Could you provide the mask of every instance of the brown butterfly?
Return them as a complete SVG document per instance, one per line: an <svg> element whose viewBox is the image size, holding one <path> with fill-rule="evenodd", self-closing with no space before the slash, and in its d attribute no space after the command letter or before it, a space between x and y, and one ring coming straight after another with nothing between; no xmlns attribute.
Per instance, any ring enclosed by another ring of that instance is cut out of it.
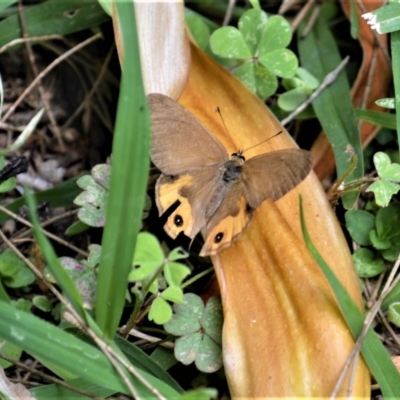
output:
<svg viewBox="0 0 400 400"><path fill-rule="evenodd" d="M298 149L288 149L270 152L246 160L242 151L238 151L230 156L224 147L207 128L188 111L172 99L162 94L149 94L148 98L152 120L152 144L151 157L154 164L162 173L156 184L156 201L160 216L179 200L180 204L169 217L164 228L172 238L176 238L181 231L192 240L202 230L206 241L201 249L200 256L213 255L231 244L241 233L250 222L253 212L266 199L278 200L301 182L311 170L312 160L309 152Z"/></svg>

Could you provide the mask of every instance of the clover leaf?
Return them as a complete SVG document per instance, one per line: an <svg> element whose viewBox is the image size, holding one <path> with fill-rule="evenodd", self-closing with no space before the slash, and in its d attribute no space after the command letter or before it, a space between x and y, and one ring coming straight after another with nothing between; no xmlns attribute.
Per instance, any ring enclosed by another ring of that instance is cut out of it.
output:
<svg viewBox="0 0 400 400"><path fill-rule="evenodd" d="M173 307L174 313L169 321L164 325L164 329L168 332L176 336L180 336L176 341L174 351L175 357L185 365L190 365L193 361L200 371L209 373L214 372L222 366L222 352L221 348L222 338L222 307L220 299L215 297L211 298L205 307L200 297L191 293L183 295L184 304L175 304Z"/></svg>
<svg viewBox="0 0 400 400"><path fill-rule="evenodd" d="M188 257L188 253L179 248L172 250L166 258L157 237L147 232L142 232L138 234L133 262L132 269L128 277L129 282L139 281L141 285L136 285L131 289L135 294L136 298L142 301L149 291L156 296L150 307L148 316L149 320L161 325L167 322L172 317L172 309L168 301L175 303L183 303L183 292L180 286L185 278L190 274L190 269L183 264L176 262L177 260Z"/></svg>
<svg viewBox="0 0 400 400"><path fill-rule="evenodd" d="M264 12L258 9L252 9L245 12L239 20L238 29L234 27L225 27L215 30L210 37L210 47L214 54L221 57L237 60L237 66L232 72L262 99L275 93L278 86L277 76L285 78L293 76L297 70L298 64L297 58L291 50L285 49L293 37L289 23L281 16L268 17Z"/></svg>
<svg viewBox="0 0 400 400"><path fill-rule="evenodd" d="M374 193L376 202L380 207L387 207L393 195L397 194L400 189L400 164L392 163L388 155L382 152L377 152L373 158L375 167L379 177L381 179L371 184L367 190Z"/></svg>

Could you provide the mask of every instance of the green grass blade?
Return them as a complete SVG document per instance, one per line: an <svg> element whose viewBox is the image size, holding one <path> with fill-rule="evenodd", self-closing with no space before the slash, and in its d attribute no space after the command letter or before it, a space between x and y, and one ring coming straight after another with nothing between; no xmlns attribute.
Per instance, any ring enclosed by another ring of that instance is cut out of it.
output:
<svg viewBox="0 0 400 400"><path fill-rule="evenodd" d="M389 356L385 348L373 330L370 328L364 338L361 348L361 352L371 372L379 384L385 399L398 398L400 391L400 376ZM364 321L364 316L345 289L342 284L322 257L312 242L305 223L302 200L300 197L300 214L303 237L309 250L328 280L339 304L344 318L354 338L357 339L362 329Z"/></svg>
<svg viewBox="0 0 400 400"><path fill-rule="evenodd" d="M400 31L391 33L392 64L394 85L395 94L394 98L395 98L396 118L397 132L398 138L398 143L400 143L400 83L400 73L399 75L400 67Z"/></svg>
<svg viewBox="0 0 400 400"><path fill-rule="evenodd" d="M48 385L43 385L39 387L30 389L30 393L34 396L36 400L79 400L88 399L88 397L70 390L63 386L55 384L50 384ZM107 398L111 396L116 393L116 391L99 386L79 378L66 382L70 385L74 387L87 392L98 397Z"/></svg>
<svg viewBox="0 0 400 400"><path fill-rule="evenodd" d="M143 351L136 346L124 339L120 337L116 337L115 342L119 348L131 363L155 376L166 383L177 391L182 394L183 390L177 382L156 362L148 355Z"/></svg>
<svg viewBox="0 0 400 400"><path fill-rule="evenodd" d="M127 394L130 394L122 379L105 356L99 349L56 327L30 314L20 311L5 303L0 303L0 337L18 346L36 358L44 361L46 365L54 365L98 386ZM148 373L139 369L138 372L167 398L172 399L178 397L178 393L166 384ZM131 381L141 398L152 399L156 397L135 378L131 376ZM122 368L126 376L130 376L126 369Z"/></svg>
<svg viewBox="0 0 400 400"><path fill-rule="evenodd" d="M0 9L2 9L6 8L11 5L18 2L16 1L18 0L2 0L0 3Z"/></svg>
<svg viewBox="0 0 400 400"><path fill-rule="evenodd" d="M369 122L375 125L390 129L395 130L397 129L396 124L396 115L383 112L364 110L366 109L355 109L356 118Z"/></svg>
<svg viewBox="0 0 400 400"><path fill-rule="evenodd" d="M144 205L150 160L150 118L142 81L134 8L131 2L115 2L116 8L121 29L121 39L123 43L124 64L117 113L112 155L112 166L109 199L102 245L102 251L96 291L96 320L108 339L113 338L119 323L125 300L125 293L127 286L127 277L131 267L137 234L140 228Z"/></svg>
<svg viewBox="0 0 400 400"><path fill-rule="evenodd" d="M28 195L26 198L30 213L31 221L33 225L33 232L38 245L41 250L48 267L54 276L58 284L62 289L63 293L68 299L71 304L74 308L85 321L87 320L86 316L86 312L83 306L83 303L79 293L75 286L74 282L62 266L57 257L49 241L42 231L37 217L35 203L33 197Z"/></svg>
<svg viewBox="0 0 400 400"><path fill-rule="evenodd" d="M345 179L345 183L362 178L364 173L362 149L356 121L350 96L350 91L345 72L341 71L335 82L325 89L312 103L315 112L332 146L335 155L337 174L340 178L348 170L351 164L351 159L347 150L350 144L358 159L358 164L351 174ZM303 39L299 38L298 42L301 64L305 68L321 81L325 76L336 68L342 60L335 41L326 22L320 15L309 34ZM351 208L359 193L349 193L343 197L343 203L346 209ZM302 24L299 33L303 31L305 24Z"/></svg>
<svg viewBox="0 0 400 400"><path fill-rule="evenodd" d="M77 186L76 182L79 176L68 180L58 185L51 189L36 193L32 195L36 203L40 204L39 203L45 200L50 206L55 208L60 207L64 207L73 205L73 200L82 190ZM7 209L15 213L17 213L20 207L26 204L26 196L23 196L10 203L6 207ZM5 221L11 218L11 217L4 213L0 211L0 223Z"/></svg>
<svg viewBox="0 0 400 400"><path fill-rule="evenodd" d="M31 37L53 34L65 35L85 29L97 26L109 19L109 17L103 10L96 0L70 0L66 1L54 0L50 0L24 10L27 31ZM18 12L0 22L0 47L15 39L22 37Z"/></svg>

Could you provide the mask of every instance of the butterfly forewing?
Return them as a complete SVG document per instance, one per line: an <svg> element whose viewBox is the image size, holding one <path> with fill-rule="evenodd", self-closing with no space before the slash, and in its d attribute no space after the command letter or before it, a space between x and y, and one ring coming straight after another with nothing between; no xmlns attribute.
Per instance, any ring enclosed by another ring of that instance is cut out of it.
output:
<svg viewBox="0 0 400 400"><path fill-rule="evenodd" d="M152 121L152 144L151 157L154 164L164 173L168 175L177 175L184 174L189 171L223 163L228 159L228 155L225 149L222 145L195 117L179 104L166 96L159 94L149 94L148 98Z"/></svg>
<svg viewBox="0 0 400 400"><path fill-rule="evenodd" d="M282 197L300 183L309 173L312 167L312 159L310 153L306 151L298 149L285 149L264 154L250 159L244 163L241 176L249 206L252 208L258 208L262 202L269 198L275 201Z"/></svg>

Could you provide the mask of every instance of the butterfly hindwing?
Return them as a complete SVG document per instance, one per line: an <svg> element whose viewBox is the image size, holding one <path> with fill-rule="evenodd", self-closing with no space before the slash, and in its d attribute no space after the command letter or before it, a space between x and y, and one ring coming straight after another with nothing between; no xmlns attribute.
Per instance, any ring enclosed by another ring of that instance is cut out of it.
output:
<svg viewBox="0 0 400 400"><path fill-rule="evenodd" d="M214 255L222 249L230 245L239 236L249 223L252 217L253 211L248 205L243 186L240 181L226 190L220 205L207 223L204 234L205 238L205 242L200 253L201 256Z"/></svg>

